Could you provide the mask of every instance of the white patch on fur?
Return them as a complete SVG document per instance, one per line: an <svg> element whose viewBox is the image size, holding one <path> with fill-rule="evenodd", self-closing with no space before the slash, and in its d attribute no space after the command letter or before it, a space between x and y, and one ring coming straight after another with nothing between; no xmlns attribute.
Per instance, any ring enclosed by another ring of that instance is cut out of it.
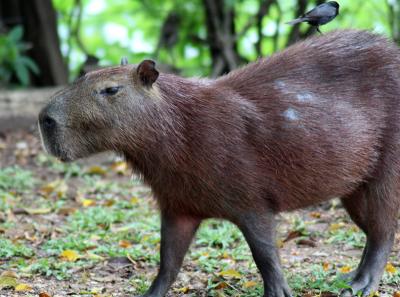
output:
<svg viewBox="0 0 400 297"><path fill-rule="evenodd" d="M288 120L291 121L295 121L299 120L298 112L294 109L293 108L289 108L283 112L283 116Z"/></svg>
<svg viewBox="0 0 400 297"><path fill-rule="evenodd" d="M301 92L297 94L296 97L299 102L311 102L315 100L315 98L312 93L308 92Z"/></svg>
<svg viewBox="0 0 400 297"><path fill-rule="evenodd" d="M284 81L280 80L275 80L275 85L277 89L285 91L283 90L285 90L287 85Z"/></svg>

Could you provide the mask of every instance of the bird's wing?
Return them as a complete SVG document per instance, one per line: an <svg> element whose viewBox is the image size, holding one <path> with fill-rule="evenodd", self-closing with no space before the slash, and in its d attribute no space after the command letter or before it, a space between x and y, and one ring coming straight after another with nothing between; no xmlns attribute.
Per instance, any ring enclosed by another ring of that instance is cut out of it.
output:
<svg viewBox="0 0 400 297"><path fill-rule="evenodd" d="M329 5L321 5L311 10L305 14L304 18L308 18L310 20L314 20L323 17L334 17L336 14L336 8L333 7Z"/></svg>

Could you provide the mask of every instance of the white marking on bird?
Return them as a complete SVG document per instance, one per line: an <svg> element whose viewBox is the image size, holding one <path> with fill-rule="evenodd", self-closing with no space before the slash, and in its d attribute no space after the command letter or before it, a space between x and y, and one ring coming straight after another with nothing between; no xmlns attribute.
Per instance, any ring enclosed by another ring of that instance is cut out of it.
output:
<svg viewBox="0 0 400 297"><path fill-rule="evenodd" d="M299 116L297 111L296 110L292 108L289 108L283 112L283 116L288 120L291 121L295 121L299 120Z"/></svg>

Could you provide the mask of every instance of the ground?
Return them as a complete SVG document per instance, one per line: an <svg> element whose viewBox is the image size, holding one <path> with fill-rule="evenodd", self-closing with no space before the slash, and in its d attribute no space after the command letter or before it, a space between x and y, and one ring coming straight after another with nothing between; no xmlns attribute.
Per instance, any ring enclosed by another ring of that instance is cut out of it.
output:
<svg viewBox="0 0 400 297"><path fill-rule="evenodd" d="M95 296L99 297L118 296L134 296L144 292L155 275L159 259L159 218L156 204L149 189L141 183L139 178L132 176L124 161L113 155L102 155L91 159L69 164L61 163L42 152L36 132L19 131L0 135L0 296ZM290 286L296 296L334 296L347 284L341 279L342 273L355 268L360 257L365 237L351 221L337 199L312 208L280 215L277 243L280 248L282 264ZM212 220L203 223L186 258L178 278L168 296L262 296L261 281L249 250L240 233L235 226L227 222ZM400 296L400 234L397 234L395 246L380 287L380 296Z"/></svg>

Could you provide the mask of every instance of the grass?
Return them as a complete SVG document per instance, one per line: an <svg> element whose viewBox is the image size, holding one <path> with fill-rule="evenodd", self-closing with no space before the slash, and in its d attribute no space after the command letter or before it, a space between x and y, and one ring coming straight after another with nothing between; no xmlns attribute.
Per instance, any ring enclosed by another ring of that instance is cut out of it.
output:
<svg viewBox="0 0 400 297"><path fill-rule="evenodd" d="M156 207L148 189L142 186L139 180L129 178L128 171L122 172L115 163L108 163L99 168L75 164L62 164L50 157L40 154L33 168L7 167L0 170L0 209L4 214L0 226L3 236L0 240L0 270L5 271L14 271L33 279L37 276L52 277L61 281L73 279L78 272L85 271L112 259L127 258L145 270L132 276L125 284L128 292L144 293L158 265L160 240L159 231L160 221ZM186 258L184 270L189 280L179 280L173 290L176 295L185 293L196 297L197 291L190 286L199 278L209 296L262 296L262 284L248 247L237 227L227 221L207 220L202 225ZM311 250L318 251L319 247L307 250L297 245L298 240L313 238L320 244L333 249L339 249L344 246L359 250L364 244L366 237L343 217L325 223L326 229L313 228L322 220L316 215L312 218L294 214L283 219L285 227L279 234L281 242L291 232L296 231L296 238L284 244L283 257L289 284L297 297L309 292L314 296L324 292L338 293L347 284L341 279L340 267L346 265L355 267L357 258L338 260L328 258L328 266L318 259L311 259L309 264L295 263L289 250L298 250L302 253ZM383 283L391 293L400 283L400 273L399 269L391 273L385 273ZM46 179L37 178L36 173L46 171ZM61 257L66 252L72 254L70 258ZM17 214L12 213L17 209L23 209ZM82 294L94 295L83 290Z"/></svg>

